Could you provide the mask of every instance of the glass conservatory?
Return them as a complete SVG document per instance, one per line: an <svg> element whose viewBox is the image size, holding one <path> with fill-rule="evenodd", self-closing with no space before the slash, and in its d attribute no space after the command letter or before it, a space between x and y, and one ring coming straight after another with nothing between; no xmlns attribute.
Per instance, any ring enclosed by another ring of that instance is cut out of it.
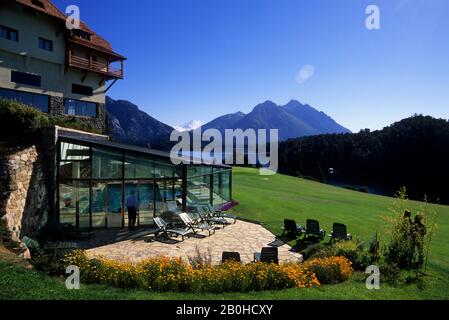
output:
<svg viewBox="0 0 449 320"><path fill-rule="evenodd" d="M164 214L167 210L167 201L176 201L180 210L186 211L195 206L211 204L215 206L224 205L232 200L232 168L228 166L199 164L185 165L172 165L169 153L116 143L111 141L65 137L60 137L58 144L58 165L57 214L59 222L82 228L124 228L128 223L126 200L133 193L137 202L136 207L138 214L137 224L141 226L153 225L153 218Z"/></svg>

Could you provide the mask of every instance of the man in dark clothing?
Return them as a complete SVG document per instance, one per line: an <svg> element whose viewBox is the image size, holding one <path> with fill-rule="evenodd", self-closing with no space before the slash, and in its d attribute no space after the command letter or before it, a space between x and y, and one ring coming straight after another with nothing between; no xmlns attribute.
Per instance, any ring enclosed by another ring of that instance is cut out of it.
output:
<svg viewBox="0 0 449 320"><path fill-rule="evenodd" d="M131 229L135 229L135 225L137 216L137 212L136 205L137 207L137 202L134 191L131 191L131 193L129 197L127 199L126 204L128 211L128 227Z"/></svg>

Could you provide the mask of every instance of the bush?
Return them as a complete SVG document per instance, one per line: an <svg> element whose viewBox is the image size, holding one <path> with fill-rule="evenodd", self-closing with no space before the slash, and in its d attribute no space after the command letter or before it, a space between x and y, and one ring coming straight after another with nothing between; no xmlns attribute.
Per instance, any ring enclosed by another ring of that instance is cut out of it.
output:
<svg viewBox="0 0 449 320"><path fill-rule="evenodd" d="M384 218L388 224L388 231L390 235L390 241L386 247L384 253L386 263L391 265L396 264L400 269L411 270L418 270L425 266L429 253L431 240L436 228L435 219L436 221L436 212L430 212L426 202L413 219L412 214L408 209L408 200L405 187L397 193L397 198L391 211L392 215Z"/></svg>
<svg viewBox="0 0 449 320"><path fill-rule="evenodd" d="M81 280L86 283L104 284L122 288L138 288L152 291L165 292L212 292L216 293L227 292L241 292L284 289L289 288L303 288L320 285L314 273L303 264L288 264L282 265L258 263L253 263L245 265L233 261L217 266L204 265L194 268L180 259L172 259L163 257L147 259L135 265L128 263L112 261L104 258L89 259L83 251L78 250L65 257L64 261L65 265L75 265L79 267L81 272Z"/></svg>
<svg viewBox="0 0 449 320"><path fill-rule="evenodd" d="M11 137L15 137L16 135L31 134L39 128L49 125L50 123L48 116L36 109L13 100L0 99L0 128L2 136Z"/></svg>
<svg viewBox="0 0 449 320"><path fill-rule="evenodd" d="M370 265L372 260L369 253L364 250L363 242L356 240L351 240L347 241L339 241L332 245L327 245L319 244L313 245L302 251L302 253L306 259L319 259L328 258L336 256L344 257L350 261L353 268L357 271L365 271L366 267Z"/></svg>
<svg viewBox="0 0 449 320"><path fill-rule="evenodd" d="M320 284L335 284L343 282L347 280L351 276L354 271L351 265L352 265L351 261L344 257L340 256L334 256L336 257L322 258L318 258L310 260L305 263L305 267L311 270L316 276Z"/></svg>
<svg viewBox="0 0 449 320"><path fill-rule="evenodd" d="M364 247L363 242L356 240L350 240L348 241L339 241L332 247L331 251L332 255L344 257L351 261L353 268L358 271L365 271L367 267L371 264L371 260L370 256L368 252L364 251Z"/></svg>
<svg viewBox="0 0 449 320"><path fill-rule="evenodd" d="M308 259L312 257L328 257L332 255L328 252L329 247L330 246L322 243L317 243L312 245L311 245L306 248L300 252L302 255L304 259Z"/></svg>
<svg viewBox="0 0 449 320"><path fill-rule="evenodd" d="M100 133L98 130L88 123L81 121L75 117L62 117L50 116L40 111L35 108L13 100L4 99L0 98L0 132L2 137L9 138L26 138L35 137L35 132L42 128L55 125L94 133Z"/></svg>

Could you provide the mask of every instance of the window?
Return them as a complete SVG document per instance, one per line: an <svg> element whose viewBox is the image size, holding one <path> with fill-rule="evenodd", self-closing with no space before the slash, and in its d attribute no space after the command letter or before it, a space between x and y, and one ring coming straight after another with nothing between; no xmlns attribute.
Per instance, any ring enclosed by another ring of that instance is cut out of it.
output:
<svg viewBox="0 0 449 320"><path fill-rule="evenodd" d="M123 158L121 153L107 150L99 149L94 148L92 152L93 156L93 164L92 177L95 179L122 179Z"/></svg>
<svg viewBox="0 0 449 320"><path fill-rule="evenodd" d="M88 102L77 100L66 99L64 102L65 108L65 114L68 115L81 116L96 117L97 115L97 105L96 103Z"/></svg>
<svg viewBox="0 0 449 320"><path fill-rule="evenodd" d="M42 86L41 85L41 76L33 74L20 72L16 71L11 71L11 82L19 83L20 84L38 87Z"/></svg>
<svg viewBox="0 0 449 320"><path fill-rule="evenodd" d="M34 107L40 110L40 111L48 113L49 105L49 97L45 95L23 92L13 90L3 89L0 88L0 97L8 99L15 100Z"/></svg>
<svg viewBox="0 0 449 320"><path fill-rule="evenodd" d="M1 38L2 38L17 42L19 41L19 37L18 32L17 30L1 25L3 26L0 26L0 34Z"/></svg>
<svg viewBox="0 0 449 320"><path fill-rule="evenodd" d="M49 40L39 37L39 48L48 51L53 51L53 41Z"/></svg>
<svg viewBox="0 0 449 320"><path fill-rule="evenodd" d="M73 94L77 94L91 96L93 95L93 89L94 88L90 87L76 84L72 84L72 92Z"/></svg>

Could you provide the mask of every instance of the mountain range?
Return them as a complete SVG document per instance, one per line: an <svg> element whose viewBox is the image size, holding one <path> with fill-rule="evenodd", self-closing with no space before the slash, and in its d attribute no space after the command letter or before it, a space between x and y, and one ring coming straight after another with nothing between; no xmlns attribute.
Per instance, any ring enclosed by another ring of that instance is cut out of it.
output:
<svg viewBox="0 0 449 320"><path fill-rule="evenodd" d="M271 101L266 101L258 105L248 114L240 112L224 115L213 120L202 126L202 130L214 128L222 132L226 129L279 129L279 137L281 141L292 138L331 133L350 133L351 131L339 124L323 112L319 111L307 104L302 104L295 100L291 100L287 105L280 106ZM109 118L109 130L114 140L125 143L146 146L150 144L152 148L168 149L170 145L169 137L174 128L159 121L141 110L134 104L125 100L117 100L107 97L106 106ZM193 121L179 128L180 131L190 131L195 129L197 122Z"/></svg>

